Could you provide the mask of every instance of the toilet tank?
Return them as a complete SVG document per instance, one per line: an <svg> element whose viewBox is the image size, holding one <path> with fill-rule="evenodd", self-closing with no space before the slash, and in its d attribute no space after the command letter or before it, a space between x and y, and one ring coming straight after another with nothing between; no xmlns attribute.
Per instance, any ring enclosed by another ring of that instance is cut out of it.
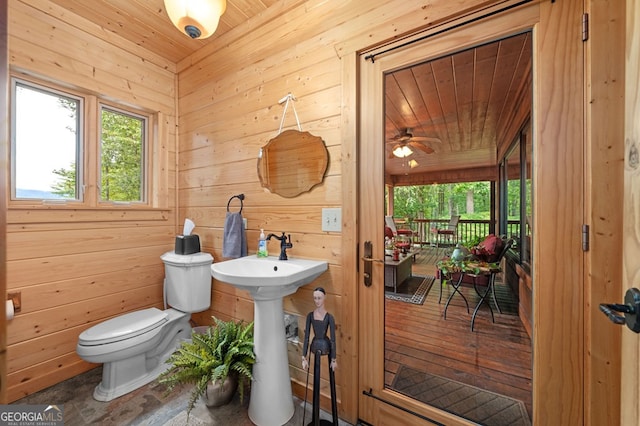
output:
<svg viewBox="0 0 640 426"><path fill-rule="evenodd" d="M210 254L201 252L187 255L179 255L172 251L160 256L165 265L165 294L167 304L173 308L182 312L200 312L208 309L211 303L211 266L213 259Z"/></svg>

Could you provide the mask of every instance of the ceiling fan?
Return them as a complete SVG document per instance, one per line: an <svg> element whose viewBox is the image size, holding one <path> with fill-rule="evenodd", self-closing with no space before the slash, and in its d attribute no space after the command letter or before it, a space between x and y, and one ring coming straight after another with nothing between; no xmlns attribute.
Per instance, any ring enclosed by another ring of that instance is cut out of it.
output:
<svg viewBox="0 0 640 426"><path fill-rule="evenodd" d="M407 157L413 153L411 147L421 150L427 154L431 154L435 152L431 146L423 144L425 142L430 143L432 142L441 143L440 138L430 137L413 136L412 128L405 128L403 132L389 140L386 142L394 145L392 146L390 158L394 156L401 158Z"/></svg>

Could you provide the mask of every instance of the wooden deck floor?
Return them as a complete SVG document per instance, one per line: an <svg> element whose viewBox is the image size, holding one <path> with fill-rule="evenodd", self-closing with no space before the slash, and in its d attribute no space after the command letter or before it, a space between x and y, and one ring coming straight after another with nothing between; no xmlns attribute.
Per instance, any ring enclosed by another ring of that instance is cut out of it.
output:
<svg viewBox="0 0 640 426"><path fill-rule="evenodd" d="M412 368L458 381L523 401L531 417L532 409L531 387L532 381L532 352L531 341L517 314L500 314L494 311L495 323L491 323L491 316L487 307L483 306L477 316L473 333L470 329L471 313L467 313L464 303L459 295L454 295L445 320L443 315L446 299L449 295L450 285L443 288L443 301L438 303L438 289L441 282L436 279L423 305L417 305L386 299L385 304L385 384L390 387L400 365L406 365ZM423 249L417 259L413 269L414 275L435 275L434 254L431 249ZM472 287L464 287L463 292L469 301L472 313L478 299Z"/></svg>

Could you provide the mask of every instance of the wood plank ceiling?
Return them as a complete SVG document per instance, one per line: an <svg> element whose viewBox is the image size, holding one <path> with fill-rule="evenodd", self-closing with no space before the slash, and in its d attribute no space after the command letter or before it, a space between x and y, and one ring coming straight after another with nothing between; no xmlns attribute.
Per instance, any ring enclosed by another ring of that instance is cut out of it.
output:
<svg viewBox="0 0 640 426"><path fill-rule="evenodd" d="M436 59L385 75L385 148L387 181L398 175L413 175L445 170L480 168L497 165L497 145L513 135L504 135L504 130L508 128L519 97L523 95L523 90L530 90L532 52L530 32ZM415 143L408 145L414 153L405 158L398 158L390 153L403 140L398 137L405 134L407 127L411 129L416 142L424 144L426 149ZM419 165L411 167L410 160L416 161Z"/></svg>
<svg viewBox="0 0 640 426"><path fill-rule="evenodd" d="M193 40L175 28L169 19L165 9L163 0L50 0L55 4L76 14L99 26L102 30L115 34L140 46L174 63L178 63L207 44L238 26L262 13L280 0L227 0L226 10L221 18L216 32L207 39Z"/></svg>
<svg viewBox="0 0 640 426"><path fill-rule="evenodd" d="M385 77L385 169L388 181L395 181L394 176L413 175L417 176L444 170L458 170L496 166L496 146L503 134L521 91L531 79L531 38L529 32L393 72ZM205 40L193 40L176 29L171 23L166 13L163 0L51 0L55 4L84 18L104 31L129 41L175 64L183 60L212 41L248 21L259 18L272 6L282 9L271 11L274 18L304 1L292 1L285 7L277 0L227 0L227 8L214 35ZM438 142L427 140L422 150L410 145L413 153L403 160L390 154L408 127L416 137L437 138ZM417 166L411 167L410 160L416 161Z"/></svg>

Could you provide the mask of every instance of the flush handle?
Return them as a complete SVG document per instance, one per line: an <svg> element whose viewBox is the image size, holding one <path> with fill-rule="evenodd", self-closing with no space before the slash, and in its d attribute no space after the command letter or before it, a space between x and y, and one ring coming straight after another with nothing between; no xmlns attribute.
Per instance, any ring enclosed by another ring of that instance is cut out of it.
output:
<svg viewBox="0 0 640 426"><path fill-rule="evenodd" d="M640 333L640 290L636 288L631 288L626 291L624 304L600 304L599 308L613 323L621 325L626 324L628 328L636 333ZM616 313L622 313L625 315L619 315Z"/></svg>

